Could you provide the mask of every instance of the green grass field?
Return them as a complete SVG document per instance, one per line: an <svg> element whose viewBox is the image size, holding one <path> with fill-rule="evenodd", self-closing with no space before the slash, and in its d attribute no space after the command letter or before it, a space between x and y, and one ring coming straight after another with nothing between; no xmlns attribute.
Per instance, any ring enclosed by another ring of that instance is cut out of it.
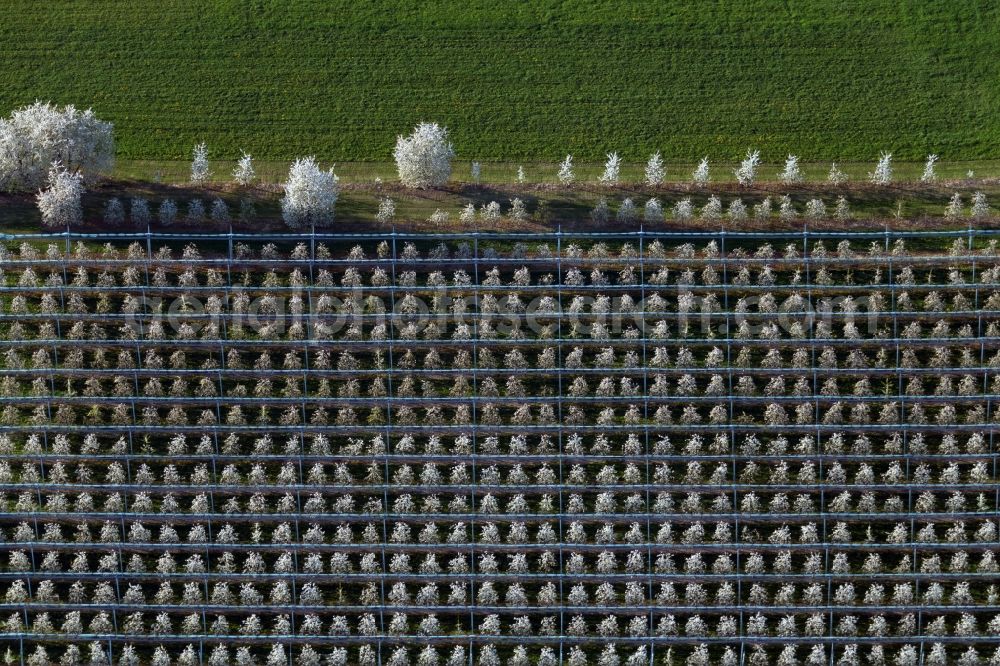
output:
<svg viewBox="0 0 1000 666"><path fill-rule="evenodd" d="M325 161L388 161L395 136L425 118L448 124L462 159L554 162L568 152L591 162L612 149L637 162L656 149L672 160L690 161L703 155L730 162L751 145L763 149L765 162L778 162L791 150L807 160L874 160L880 149L892 150L899 160L918 160L931 151L951 161L1000 157L1000 58L1000 7L985 0L880 0L599 2L579 0L508 3L447 0L419 5L394 1L131 0L127 2L63 0L7 0L0 31L0 111L39 99L89 106L116 123L120 157L134 159L185 159L195 141L207 141L215 157L233 157L242 149L275 161L310 153Z"/></svg>

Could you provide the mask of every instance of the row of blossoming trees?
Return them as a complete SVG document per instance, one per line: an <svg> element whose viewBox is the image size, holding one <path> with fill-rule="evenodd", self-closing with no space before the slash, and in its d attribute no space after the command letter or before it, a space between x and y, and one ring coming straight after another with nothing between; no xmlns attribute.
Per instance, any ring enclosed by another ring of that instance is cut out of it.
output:
<svg viewBox="0 0 1000 666"><path fill-rule="evenodd" d="M996 459L1000 357L1000 258L993 233L954 236L803 234L757 238L749 235L505 236L354 238L348 236L176 238L156 237L11 242L0 252L0 563L0 629L12 660L33 664L500 664L963 664L1000 663Z"/></svg>
<svg viewBox="0 0 1000 666"><path fill-rule="evenodd" d="M0 119L0 191L38 190L37 201L44 226L60 229L83 222L82 196L85 184L111 172L114 164L113 124L97 119L91 110L81 112L71 106L63 108L39 102L15 111L9 118ZM282 220L293 230L332 223L339 194L338 179L332 169L322 170L313 156L294 160L283 185ZM399 136L393 153L400 183L409 188L427 189L443 186L450 180L455 153L446 129L434 123L420 123L409 136ZM849 219L847 199L841 195L829 212L821 198L807 201L804 212L806 219ZM748 188L757 184L761 160L759 151L749 151L732 174L741 187ZM190 181L198 186L208 183L213 175L205 142L194 147ZM233 183L241 189L252 185L257 179L252 156L244 152L232 172ZM666 166L659 152L649 157L644 172L644 182L653 189L665 184ZM883 151L869 177L871 183L884 187L893 181L892 154ZM806 179L797 155L789 155L777 180L786 185L797 185ZM618 153L610 153L598 182L607 186L620 184L622 161ZM167 226L179 217L178 205L169 197L159 204L156 217ZM125 221L125 206L117 199L107 201L104 222L119 224ZM147 202L132 200L132 222L145 227L153 219ZM729 203L727 216L737 224L749 219L749 208L738 196ZM557 179L568 186L578 181L571 154L559 164ZM673 204L673 218L684 223L695 216L691 198L683 198ZM664 206L655 196L645 203L644 217L647 222L661 222L664 217ZM688 181L697 186L707 186L711 179L708 157L702 159ZM201 225L208 215L200 198L188 203L186 222ZM700 218L711 222L722 218L722 201L714 195L707 202ZM983 192L975 192L969 216L983 219L991 214ZM383 196L375 219L385 224L395 217L395 202ZM938 155L930 154L920 178L921 183L936 183ZM225 203L219 198L211 204L211 220L227 224L231 217ZM635 204L627 197L617 213L619 222L632 222L638 218ZM486 204L478 214L482 220L496 222L502 217L499 202ZM944 213L952 219L964 216L961 195L955 192ZM848 182L848 177L834 162L825 181L837 188ZM770 198L751 204L756 219L770 219L772 204ZM790 198L784 195L779 202L781 220L792 220L798 215ZM520 197L511 200L510 219L525 220L529 213ZM592 215L597 223L607 222L610 214L603 198ZM458 216L463 223L477 222L476 208L470 202ZM251 221L254 215L250 198L241 203L240 220ZM447 223L448 211L437 210L430 218L433 223ZM472 162L472 180L478 184L482 165ZM525 183L524 169L519 167L517 181Z"/></svg>

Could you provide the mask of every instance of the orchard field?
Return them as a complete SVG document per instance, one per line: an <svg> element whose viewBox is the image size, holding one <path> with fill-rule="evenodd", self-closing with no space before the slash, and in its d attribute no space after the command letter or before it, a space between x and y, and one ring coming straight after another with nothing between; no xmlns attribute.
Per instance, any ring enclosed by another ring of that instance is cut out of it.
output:
<svg viewBox="0 0 1000 666"><path fill-rule="evenodd" d="M416 9L389 2L45 2L8 2L0 31L0 148L0 663L44 666L1000 666L1000 122L996 119L1000 10L984 2L632 3L434 3Z"/></svg>
<svg viewBox="0 0 1000 666"><path fill-rule="evenodd" d="M321 233L222 235L137 233L8 236L0 247L0 500L0 635L7 663L50 664L341 666L551 666L990 665L1000 663L1000 614L996 430L1000 389L1000 264L996 231L712 233L360 235Z"/></svg>
<svg viewBox="0 0 1000 666"><path fill-rule="evenodd" d="M216 157L236 158L242 148L261 158L285 160L312 153L325 162L388 162L394 136L429 118L448 126L461 159L555 162L571 151L581 161L598 161L613 149L635 162L658 150L673 160L736 160L749 145L762 149L765 162L779 162L790 151L808 160L873 160L880 149L893 150L897 161L918 161L933 151L949 162L996 157L999 147L1000 9L983 0L935 0L919 3L855 0L704 2L437 2L418 7L396 2L269 2L134 0L130 3L10 0L0 26L0 109L13 109L38 99L89 106L116 125L119 159L186 159L194 142L208 141Z"/></svg>

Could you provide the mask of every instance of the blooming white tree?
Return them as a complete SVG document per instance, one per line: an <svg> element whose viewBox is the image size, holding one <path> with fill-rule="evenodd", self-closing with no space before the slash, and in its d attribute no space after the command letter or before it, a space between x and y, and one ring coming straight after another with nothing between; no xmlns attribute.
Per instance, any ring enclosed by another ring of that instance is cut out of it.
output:
<svg viewBox="0 0 1000 666"><path fill-rule="evenodd" d="M754 204L753 211L753 215L754 219L762 222L771 218L771 197L764 197L764 200L757 204Z"/></svg>
<svg viewBox="0 0 1000 666"><path fill-rule="evenodd" d="M721 201L718 196L712 195L701 210L701 219L708 221L718 221L722 216L723 209Z"/></svg>
<svg viewBox="0 0 1000 666"><path fill-rule="evenodd" d="M602 225L607 223L610 215L610 209L606 199L602 197L591 211L591 219L596 223Z"/></svg>
<svg viewBox="0 0 1000 666"><path fill-rule="evenodd" d="M42 187L46 182L51 166L57 162L70 171L80 173L88 182L112 169L114 165L113 124L95 118L92 110L80 111L71 105L62 108L47 103L37 102L13 112L9 118L0 119L0 191L25 191Z"/></svg>
<svg viewBox="0 0 1000 666"><path fill-rule="evenodd" d="M892 179L892 154L888 152L882 152L874 172L869 173L871 182L878 185L886 185L890 183Z"/></svg>
<svg viewBox="0 0 1000 666"><path fill-rule="evenodd" d="M734 222L742 222L747 220L748 216L747 208L741 199L737 198L731 202L728 208L728 215L730 220Z"/></svg>
<svg viewBox="0 0 1000 666"><path fill-rule="evenodd" d="M499 203L495 201L492 201L482 207L481 212L481 216L484 221L495 223L499 221L502 215Z"/></svg>
<svg viewBox="0 0 1000 666"><path fill-rule="evenodd" d="M837 201L833 217L839 222L845 222L851 219L851 214L848 202L845 196L840 196Z"/></svg>
<svg viewBox="0 0 1000 666"><path fill-rule="evenodd" d="M105 224L111 226L117 226L123 224L125 220L125 210L120 198L114 197L106 202L103 215Z"/></svg>
<svg viewBox="0 0 1000 666"><path fill-rule="evenodd" d="M292 229L303 229L313 225L327 224L333 220L336 202L339 194L338 179L333 170L321 171L313 156L297 159L290 168L288 178L284 185L285 195L281 201L283 221Z"/></svg>
<svg viewBox="0 0 1000 666"><path fill-rule="evenodd" d="M616 217L617 222L627 224L635 222L637 218L637 212L636 207L631 198L625 198L619 208Z"/></svg>
<svg viewBox="0 0 1000 666"><path fill-rule="evenodd" d="M644 207L644 220L648 223L656 223L663 222L664 218L664 213L661 202L656 198L651 198L646 203Z"/></svg>
<svg viewBox="0 0 1000 666"><path fill-rule="evenodd" d="M798 183L802 181L804 177L800 168L797 156L789 154L782 172L779 176L780 181L786 184Z"/></svg>
<svg viewBox="0 0 1000 666"><path fill-rule="evenodd" d="M619 181L621 163L621 159L616 151L607 155L604 171L599 180L602 184L616 185Z"/></svg>
<svg viewBox="0 0 1000 666"><path fill-rule="evenodd" d="M453 147L449 141L447 129L435 123L420 123L415 128L412 134L406 137L399 136L393 153L400 181L408 187L423 189L441 186L447 181L451 174L451 162L455 155Z"/></svg>
<svg viewBox="0 0 1000 666"><path fill-rule="evenodd" d="M982 219L988 217L990 213L989 205L985 193L978 191L973 194L970 212L972 219Z"/></svg>
<svg viewBox="0 0 1000 666"><path fill-rule="evenodd" d="M779 201L779 219L786 222L795 220L797 216L792 199L787 195L783 195Z"/></svg>
<svg viewBox="0 0 1000 666"><path fill-rule="evenodd" d="M561 162L558 170L557 177L560 183L565 185L572 184L575 180L575 174L573 168L573 158L571 154L568 154L563 162Z"/></svg>
<svg viewBox="0 0 1000 666"><path fill-rule="evenodd" d="M436 225L444 225L448 223L450 217L448 212L440 209L436 209L434 213L429 216L428 221Z"/></svg>
<svg viewBox="0 0 1000 666"><path fill-rule="evenodd" d="M704 157L699 163L692 175L692 181L698 185L706 185L710 179L708 157Z"/></svg>
<svg viewBox="0 0 1000 666"><path fill-rule="evenodd" d="M212 203L210 210L210 217L213 222L217 224L229 224L231 220L229 209L226 203L220 198L216 198Z"/></svg>
<svg viewBox="0 0 1000 666"><path fill-rule="evenodd" d="M208 151L206 143L202 142L194 147L193 152L193 158L191 168L191 182L197 184L206 183L210 176L208 158Z"/></svg>
<svg viewBox="0 0 1000 666"><path fill-rule="evenodd" d="M940 159L937 154L931 154L927 156L925 164L924 170L919 181L926 183L931 183L936 182L937 176L935 169L936 162Z"/></svg>
<svg viewBox="0 0 1000 666"><path fill-rule="evenodd" d="M147 226L151 220L151 213L148 202L143 197L135 197L131 199L130 210L130 215L132 224L138 227Z"/></svg>
<svg viewBox="0 0 1000 666"><path fill-rule="evenodd" d="M471 164L471 177L473 182L477 184L479 183L481 175L481 163L477 161L473 161Z"/></svg>
<svg viewBox="0 0 1000 666"><path fill-rule="evenodd" d="M836 162L833 162L827 177L827 181L831 184L836 186L840 186L844 184L848 181L848 175L839 168Z"/></svg>
<svg viewBox="0 0 1000 666"><path fill-rule="evenodd" d="M178 213L178 208L175 202L170 199L165 199L158 208L158 219L163 226L169 226L175 221Z"/></svg>
<svg viewBox="0 0 1000 666"><path fill-rule="evenodd" d="M394 219L396 210L395 204L391 198L383 197L379 203L379 208L375 216L377 221L381 224L387 224Z"/></svg>
<svg viewBox="0 0 1000 666"><path fill-rule="evenodd" d="M738 182L741 186L748 187L752 186L755 181L757 173L757 169L760 163L760 152L757 150L752 151L748 149L746 156L741 162L739 167L733 171Z"/></svg>
<svg viewBox="0 0 1000 666"><path fill-rule="evenodd" d="M805 208L805 215L808 220L820 220L826 217L826 208L824 203L821 199L815 198L807 201Z"/></svg>
<svg viewBox="0 0 1000 666"><path fill-rule="evenodd" d="M525 203L519 198L515 197L511 202L511 206L510 215L511 219L518 221L523 221L529 219L529 214Z"/></svg>
<svg viewBox="0 0 1000 666"><path fill-rule="evenodd" d="M949 201L949 202L945 209L944 216L946 219L953 220L961 218L963 214L963 203L960 193L955 192Z"/></svg>
<svg viewBox="0 0 1000 666"><path fill-rule="evenodd" d="M83 191L83 176L78 172L71 172L57 163L50 167L47 188L39 192L36 198L38 207L41 213L43 226L54 228L63 227L76 224L82 221L82 210L81 199Z"/></svg>
<svg viewBox="0 0 1000 666"><path fill-rule="evenodd" d="M652 187L656 187L662 184L665 178L666 170L661 154L658 150L648 160L645 170L645 176L646 184Z"/></svg>
<svg viewBox="0 0 1000 666"><path fill-rule="evenodd" d="M233 172L233 177L236 183L245 187L251 184L255 177L255 172L251 155L244 151Z"/></svg>
<svg viewBox="0 0 1000 666"><path fill-rule="evenodd" d="M690 199L686 198L675 203L675 204L672 210L674 219L678 221L688 221L692 219L694 215L694 209Z"/></svg>

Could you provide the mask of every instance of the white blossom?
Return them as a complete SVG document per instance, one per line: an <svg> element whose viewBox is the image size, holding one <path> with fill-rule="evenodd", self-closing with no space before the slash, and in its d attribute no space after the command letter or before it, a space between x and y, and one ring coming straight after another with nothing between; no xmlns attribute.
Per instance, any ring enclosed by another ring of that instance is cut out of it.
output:
<svg viewBox="0 0 1000 666"><path fill-rule="evenodd" d="M723 210L721 201L718 196L712 195L709 198L701 211L701 219L707 221L717 221L721 219Z"/></svg>
<svg viewBox="0 0 1000 666"><path fill-rule="evenodd" d="M203 142L196 145L193 150L193 157L191 167L191 182L195 184L202 184L208 181L210 176L207 145Z"/></svg>
<svg viewBox="0 0 1000 666"><path fill-rule="evenodd" d="M475 204L470 202L462 208L459 214L459 221L464 224L469 225L473 224L477 217L477 210Z"/></svg>
<svg viewBox="0 0 1000 666"><path fill-rule="evenodd" d="M644 204L644 221L647 223L659 223L663 221L664 217L664 213L661 202L656 198L651 198Z"/></svg>
<svg viewBox="0 0 1000 666"><path fill-rule="evenodd" d="M80 111L71 105L62 108L48 103L36 102L13 112L9 118L0 119L0 191L25 191L40 188L46 181L53 165L60 164L68 171L80 173L88 183L100 175L110 172L114 165L113 124L95 118L92 110Z"/></svg>
<svg viewBox="0 0 1000 666"><path fill-rule="evenodd" d="M839 222L845 222L851 219L851 213L848 202L845 196L840 196L837 200L835 209L832 217Z"/></svg>
<svg viewBox="0 0 1000 666"><path fill-rule="evenodd" d="M610 209L606 199L602 197L599 200L596 206L591 210L591 218L595 223L603 225L608 222L610 214Z"/></svg>
<svg viewBox="0 0 1000 666"><path fill-rule="evenodd" d="M786 222L795 220L797 216L793 202L788 195L783 195L779 201L779 219Z"/></svg>
<svg viewBox="0 0 1000 666"><path fill-rule="evenodd" d="M757 150L748 150L746 156L741 162L739 167L734 170L734 174L739 184L745 187L751 187L755 182L757 173L757 169L760 163L760 152Z"/></svg>
<svg viewBox="0 0 1000 666"><path fill-rule="evenodd" d="M148 225L152 219L148 201L141 197L132 197L130 204L130 217L133 225L139 227L144 227Z"/></svg>
<svg viewBox="0 0 1000 666"><path fill-rule="evenodd" d="M603 184L614 185L618 184L621 164L621 159L617 152L612 152L607 155L604 171L598 181Z"/></svg>
<svg viewBox="0 0 1000 666"><path fill-rule="evenodd" d="M530 217L524 202L519 198L516 197L511 200L511 204L510 215L511 219L518 221L525 221Z"/></svg>
<svg viewBox="0 0 1000 666"><path fill-rule="evenodd" d="M973 219L980 220L990 216L990 210L988 202L984 193L980 191L973 193L970 214Z"/></svg>
<svg viewBox="0 0 1000 666"><path fill-rule="evenodd" d="M310 226L327 224L333 220L336 202L339 194L338 179L333 170L323 171L319 168L313 157L298 158L290 168L288 178L284 185L285 195L281 201L283 219L286 225L294 229L304 229Z"/></svg>
<svg viewBox="0 0 1000 666"><path fill-rule="evenodd" d="M759 221L765 221L770 218L772 211L772 203L770 197L764 197L766 198L759 203L754 205L753 210L754 218Z"/></svg>
<svg viewBox="0 0 1000 666"><path fill-rule="evenodd" d="M447 224L450 218L450 216L448 212L441 209L437 209L429 216L428 221L436 225L442 226Z"/></svg>
<svg viewBox="0 0 1000 666"><path fill-rule="evenodd" d="M784 168L779 177L782 183L791 184L801 182L804 178L803 174L799 165L797 156L789 154L786 161Z"/></svg>
<svg viewBox="0 0 1000 666"><path fill-rule="evenodd" d="M564 185L572 184L575 180L575 174L573 168L573 158L571 154L568 154L562 163L560 163L557 177L560 183Z"/></svg>
<svg viewBox="0 0 1000 666"><path fill-rule="evenodd" d="M935 171L935 166L940 157L936 154L929 154L926 160L923 172L919 180L924 183L932 183L937 181L937 175Z"/></svg>
<svg viewBox="0 0 1000 666"><path fill-rule="evenodd" d="M375 217L376 221L380 224L384 225L389 223L395 218L396 208L394 201L388 197L382 197L379 202L379 207Z"/></svg>
<svg viewBox="0 0 1000 666"><path fill-rule="evenodd" d="M730 220L734 222L742 222L748 220L748 214L746 205L742 201L741 199L737 198L731 202L728 208L727 214Z"/></svg>
<svg viewBox="0 0 1000 666"><path fill-rule="evenodd" d="M406 186L422 189L438 187L447 182L451 174L451 162L456 154L448 138L447 129L435 123L419 123L408 137L399 136L393 153L400 181Z"/></svg>
<svg viewBox="0 0 1000 666"><path fill-rule="evenodd" d="M805 216L807 219L815 221L820 220L826 217L826 207L824 203L821 199L816 198L808 200L805 207Z"/></svg>
<svg viewBox="0 0 1000 666"><path fill-rule="evenodd" d="M705 185L710 181L709 166L709 161L707 155L699 162L692 175L692 182L698 185Z"/></svg>
<svg viewBox="0 0 1000 666"><path fill-rule="evenodd" d="M42 217L42 224L47 227L52 228L64 227L82 223L82 210L81 199L83 192L83 176L78 172L70 172L59 164L53 164L49 172L47 187L36 195L37 204Z"/></svg>
<svg viewBox="0 0 1000 666"><path fill-rule="evenodd" d="M960 193L955 192L950 199L948 204L945 209L944 216L946 219L953 220L960 219L963 215L963 202Z"/></svg>
<svg viewBox="0 0 1000 666"><path fill-rule="evenodd" d="M844 184L848 181L848 175L839 168L836 162L833 162L827 176L827 182L838 187Z"/></svg>
<svg viewBox="0 0 1000 666"><path fill-rule="evenodd" d="M676 202L672 210L673 218L678 221L688 221L692 219L694 215L694 211L692 203L690 199L686 198Z"/></svg>
<svg viewBox="0 0 1000 666"><path fill-rule="evenodd" d="M125 220L125 210L121 201L118 197L114 197L106 202L103 215L104 223L110 226L117 226L123 224Z"/></svg>
<svg viewBox="0 0 1000 666"><path fill-rule="evenodd" d="M879 185L888 185L892 180L892 154L889 152L882 152L877 163L875 170L869 174L870 181L874 184Z"/></svg>
<svg viewBox="0 0 1000 666"><path fill-rule="evenodd" d="M245 187L250 185L253 181L255 177L255 173L253 165L253 160L250 154L244 151L242 155L234 169L233 174L234 181L241 186Z"/></svg>
<svg viewBox="0 0 1000 666"><path fill-rule="evenodd" d="M163 226L170 226L176 219L178 212L177 204L171 199L165 199L158 208L158 219Z"/></svg>
<svg viewBox="0 0 1000 666"><path fill-rule="evenodd" d="M637 218L637 212L634 203L630 198L624 199L617 212L616 221L620 223L627 224L635 222Z"/></svg>
<svg viewBox="0 0 1000 666"><path fill-rule="evenodd" d="M501 219L501 208L499 203L495 201L492 201L482 207L481 212L482 219L487 222L496 223Z"/></svg>
<svg viewBox="0 0 1000 666"><path fill-rule="evenodd" d="M666 169L659 150L649 158L645 168L645 180L647 185L651 187L657 187L663 184L666 173Z"/></svg>
<svg viewBox="0 0 1000 666"><path fill-rule="evenodd" d="M229 210L227 204L220 198L216 198L212 203L210 210L210 217L213 222L222 225L227 224L231 221Z"/></svg>

